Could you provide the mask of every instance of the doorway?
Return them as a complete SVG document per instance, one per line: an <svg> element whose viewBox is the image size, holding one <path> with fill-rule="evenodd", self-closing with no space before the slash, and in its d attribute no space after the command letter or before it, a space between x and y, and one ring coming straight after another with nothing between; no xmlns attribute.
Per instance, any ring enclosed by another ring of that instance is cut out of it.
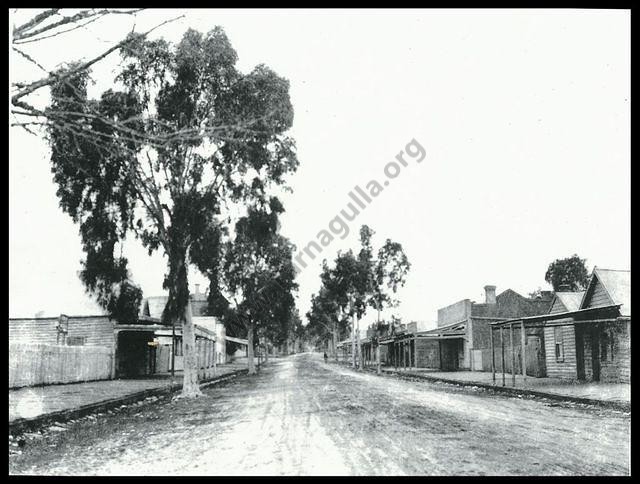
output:
<svg viewBox="0 0 640 484"><path fill-rule="evenodd" d="M445 371L458 371L459 367L459 343L462 340L454 339L448 340L440 340L441 370Z"/></svg>
<svg viewBox="0 0 640 484"><path fill-rule="evenodd" d="M150 366L150 347L147 342L153 342L154 333L145 331L118 331L117 348L117 370L116 377L123 378L132 378L149 375L152 369Z"/></svg>

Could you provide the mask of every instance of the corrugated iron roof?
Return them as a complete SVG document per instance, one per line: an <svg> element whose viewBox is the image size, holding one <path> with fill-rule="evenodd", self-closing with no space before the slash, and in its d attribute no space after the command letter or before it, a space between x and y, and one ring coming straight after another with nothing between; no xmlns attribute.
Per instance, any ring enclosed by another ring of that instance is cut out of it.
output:
<svg viewBox="0 0 640 484"><path fill-rule="evenodd" d="M455 323L444 326L430 330L426 331L420 331L416 333L416 336L425 337L435 337L433 338L458 336L463 337L466 335L466 321L462 321L464 322Z"/></svg>
<svg viewBox="0 0 640 484"><path fill-rule="evenodd" d="M574 311L570 311L552 314L547 314L509 319L490 323L491 326L497 327L520 322L528 323L529 322L552 321L571 317L582 316L587 316L591 314L595 314L605 311L619 310L619 305L610 305L606 306L602 306L593 308L581 309Z"/></svg>

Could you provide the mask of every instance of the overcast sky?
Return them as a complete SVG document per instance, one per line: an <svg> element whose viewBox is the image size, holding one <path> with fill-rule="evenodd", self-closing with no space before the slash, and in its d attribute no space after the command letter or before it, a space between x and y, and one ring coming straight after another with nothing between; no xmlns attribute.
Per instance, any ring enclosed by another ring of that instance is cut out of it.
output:
<svg viewBox="0 0 640 484"><path fill-rule="evenodd" d="M188 27L204 31L222 25L239 56L239 68L245 72L262 62L289 80L295 118L291 133L297 142L300 168L288 181L294 193L286 194L282 230L298 247L304 247L350 202L349 191L374 179L384 180L383 169L413 138L427 151L423 163L410 162L351 224L348 237L336 240L299 275L299 306L302 314L308 310L310 295L318 289L321 258L333 259L338 249L358 248L358 227L366 223L375 230L375 248L389 238L401 243L412 265L396 314L406 320L436 321L438 308L466 298L482 302L484 284L496 284L498 294L509 287L524 295L545 284L544 275L549 262L578 253L591 267L630 269L630 13L622 10L491 11L333 10L310 11L160 10L140 13L135 30L143 30L178 13L187 17L153 33L177 42ZM9 316L30 317L40 310L47 315L100 313L76 276L82 255L77 226L59 209L49 165L49 151L43 140L10 127L10 155ZM93 56L121 38L134 26L131 18L107 19L28 51L50 69L64 61ZM134 279L148 296L161 294L166 262L160 253L150 258L134 240L125 247ZM94 96L111 85L118 57L114 54L94 69ZM40 75L32 65L11 55L10 78L25 80ZM206 279L192 270L189 282L206 287ZM18 11L16 23L34 13Z"/></svg>

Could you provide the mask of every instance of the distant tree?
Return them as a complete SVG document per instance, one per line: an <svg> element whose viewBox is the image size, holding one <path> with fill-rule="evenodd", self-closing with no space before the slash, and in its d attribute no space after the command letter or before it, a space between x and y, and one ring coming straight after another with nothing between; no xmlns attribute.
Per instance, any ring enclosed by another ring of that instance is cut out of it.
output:
<svg viewBox="0 0 640 484"><path fill-rule="evenodd" d="M572 291L577 291L584 290L588 282L588 272L585 264L586 259L580 259L576 253L570 257L563 259L558 259L550 264L545 275L545 280L552 285L554 291L559 291L562 286L567 286Z"/></svg>
<svg viewBox="0 0 640 484"><path fill-rule="evenodd" d="M377 339L384 329L384 324L380 319L380 312L385 308L396 307L400 302L394 297L397 290L405 284L407 274L411 266L401 244L387 239L382 247L378 251L374 260L371 242L374 231L365 224L360 229L361 248L358 258L363 271L366 275L367 280L365 293L367 304L377 310L377 317L376 334L373 339L377 347ZM380 370L379 349L377 348L376 357L379 374Z"/></svg>
<svg viewBox="0 0 640 484"><path fill-rule="evenodd" d="M293 324L292 328L291 339L288 348L288 352L291 353L292 351L297 353L301 351L305 347L306 341L306 328L303 324L298 311L296 310L293 317Z"/></svg>
<svg viewBox="0 0 640 484"><path fill-rule="evenodd" d="M528 292L528 297L534 299L538 297L541 297L542 293L542 289L543 288L539 287L533 291L529 293Z"/></svg>
<svg viewBox="0 0 640 484"><path fill-rule="evenodd" d="M328 342L332 356L337 359L336 349L339 337L349 328L349 299L347 295L349 279L327 265L327 261L323 259L321 277L321 287L317 294L312 295L311 308L306 314L308 322L307 329L308 334L319 341ZM343 269L345 261L339 264ZM354 262L347 256L351 264Z"/></svg>
<svg viewBox="0 0 640 484"><path fill-rule="evenodd" d="M225 242L222 247L223 257L208 260L198 257L194 260L200 270L216 278L219 289L214 309L234 331L243 330L248 339L248 366L250 375L255 373L254 350L257 336L279 340L286 331L281 326L287 324L295 305L294 293L297 289L293 259L293 245L284 237L278 233L279 227L278 216L284 210L277 197L272 197L268 203L259 203L249 208L246 216L240 217L235 226L235 237ZM221 264L219 268L212 269L216 264Z"/></svg>
<svg viewBox="0 0 640 484"><path fill-rule="evenodd" d="M378 312L377 335L387 327L380 319L380 311L397 306L398 302L394 296L398 289L404 285L410 265L401 244L387 239L375 254L371 241L374 231L364 224L360 230L360 238L361 248L357 256L350 250L344 253L339 252L331 268L323 261L320 292L313 295L311 308L307 315L309 333L319 340L328 341L334 355L338 336L344 328L350 327L350 315L355 315L359 321L366 312L368 307L374 307ZM355 350L353 365L355 365Z"/></svg>
<svg viewBox="0 0 640 484"><path fill-rule="evenodd" d="M366 293L368 297L367 302L370 307L377 309L378 313L386 307L395 307L400 303L394 296L399 288L404 286L408 272L411 266L401 244L387 239L384 244L377 252L377 257L373 259L373 250L371 244L371 238L375 232L367 226L363 224L360 233L362 247L358 257L367 275Z"/></svg>

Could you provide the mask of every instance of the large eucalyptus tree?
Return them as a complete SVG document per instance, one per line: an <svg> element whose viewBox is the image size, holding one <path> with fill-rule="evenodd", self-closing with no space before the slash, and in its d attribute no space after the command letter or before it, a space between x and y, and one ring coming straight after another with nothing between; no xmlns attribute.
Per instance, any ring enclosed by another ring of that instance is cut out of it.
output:
<svg viewBox="0 0 640 484"><path fill-rule="evenodd" d="M132 34L121 50L122 64L114 85L95 100L87 96L88 71L67 67L70 76L60 73L61 81L53 84L51 109L64 118L50 127L52 169L61 206L79 225L86 257L83 277L89 290L107 293L124 278L127 260L113 251L130 234L134 234L151 253L162 249L169 264L163 286L170 292L163 319L182 322L185 360L183 396L194 396L200 393L197 380L195 341L189 303L188 270L194 251L202 251L202 241L221 231L234 205L244 205L268 199L270 187L283 183L285 175L296 170L298 164L293 142L285 133L292 125L293 111L289 96L289 82L262 64L245 75L235 67L237 56L223 30L217 27L205 34L189 29L176 46L163 40L147 40L143 35Z"/></svg>

